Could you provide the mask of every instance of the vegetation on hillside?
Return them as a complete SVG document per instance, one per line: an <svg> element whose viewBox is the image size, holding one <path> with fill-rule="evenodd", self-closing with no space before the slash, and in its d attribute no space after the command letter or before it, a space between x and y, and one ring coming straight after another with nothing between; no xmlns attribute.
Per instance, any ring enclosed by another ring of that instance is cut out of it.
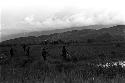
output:
<svg viewBox="0 0 125 83"><path fill-rule="evenodd" d="M122 33L118 33L122 35L117 35L119 34L114 32L118 31L117 32L121 31L121 29L117 29L117 27L112 27L114 28L104 29L100 29L100 30L89 33L81 33L84 31L75 31L67 32L60 34L56 34L50 35L46 37L48 39L41 40L37 38L32 38L25 40L25 38L21 38L13 40L6 41L2 43L1 42L0 51L0 82L7 83L60 83L124 83L125 81L125 67L123 66L125 61L125 44ZM115 37L116 35L121 37L120 40ZM111 32L112 30L112 33L108 33L106 32ZM85 35L87 36L82 36ZM74 39L77 38L76 40Z"/></svg>

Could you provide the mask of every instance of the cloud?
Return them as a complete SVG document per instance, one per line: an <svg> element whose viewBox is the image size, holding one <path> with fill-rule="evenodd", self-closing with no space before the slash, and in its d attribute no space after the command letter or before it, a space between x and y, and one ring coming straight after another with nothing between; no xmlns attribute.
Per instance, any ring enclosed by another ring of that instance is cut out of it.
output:
<svg viewBox="0 0 125 83"><path fill-rule="evenodd" d="M20 22L21 24L25 26L26 25L31 27L32 30L32 27L38 28L41 27L41 29L53 29L58 27L59 28L64 28L69 26L69 24L66 20L68 19L64 17L59 18L61 17L59 17L54 15L51 15L47 17L42 19L41 17L41 19L37 19L38 17L34 15L29 15L31 16L26 16L23 21Z"/></svg>
<svg viewBox="0 0 125 83"><path fill-rule="evenodd" d="M78 12L74 13L68 12L61 12L61 15L60 12L58 12L43 19L41 18L42 19L38 19L38 17L34 15L31 15L24 18L23 23L27 24L32 27L32 26L36 28L38 27L42 29L40 30L49 29L65 28L69 27L80 26L93 25L97 25L104 24L102 25L113 24L125 24L125 15L121 13L119 13L115 11L111 12L112 11L87 11L89 10L85 11L85 10Z"/></svg>
<svg viewBox="0 0 125 83"><path fill-rule="evenodd" d="M32 16L29 16L23 19L26 21L26 22L31 24L32 23L34 19L34 15L30 15Z"/></svg>
<svg viewBox="0 0 125 83"><path fill-rule="evenodd" d="M23 21L21 22L26 23L32 25L38 25L42 24L38 21L36 21L34 15L30 15L30 16L25 17Z"/></svg>
<svg viewBox="0 0 125 83"><path fill-rule="evenodd" d="M94 25L105 24L103 25L112 24L125 24L125 15L120 13L114 12L104 11L100 11L92 12L94 11L90 12L84 12L86 11L79 13L73 15L68 18L67 18L73 25L74 26L79 26L90 25Z"/></svg>

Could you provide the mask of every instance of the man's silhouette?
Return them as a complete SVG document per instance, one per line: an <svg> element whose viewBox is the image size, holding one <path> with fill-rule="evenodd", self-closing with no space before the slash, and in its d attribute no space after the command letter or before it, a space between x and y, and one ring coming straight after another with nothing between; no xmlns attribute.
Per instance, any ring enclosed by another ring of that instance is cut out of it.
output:
<svg viewBox="0 0 125 83"><path fill-rule="evenodd" d="M68 53L65 47L66 46L63 46L62 51L62 56L64 60L69 61L71 60L71 57Z"/></svg>
<svg viewBox="0 0 125 83"><path fill-rule="evenodd" d="M10 54L12 58L14 55L14 51L12 47L10 49Z"/></svg>
<svg viewBox="0 0 125 83"><path fill-rule="evenodd" d="M47 59L48 53L45 49L44 47L42 50L42 55L45 62Z"/></svg>
<svg viewBox="0 0 125 83"><path fill-rule="evenodd" d="M26 56L29 56L30 54L30 47L28 47L30 46L26 47Z"/></svg>
<svg viewBox="0 0 125 83"><path fill-rule="evenodd" d="M26 47L26 45L24 44L22 46L25 53Z"/></svg>

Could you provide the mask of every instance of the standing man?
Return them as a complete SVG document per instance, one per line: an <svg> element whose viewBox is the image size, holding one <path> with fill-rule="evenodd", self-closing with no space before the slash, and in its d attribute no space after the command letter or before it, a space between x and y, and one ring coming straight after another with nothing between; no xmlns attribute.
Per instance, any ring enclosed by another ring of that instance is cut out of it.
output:
<svg viewBox="0 0 125 83"><path fill-rule="evenodd" d="M42 50L42 55L45 62L47 59L48 53L45 49L44 47Z"/></svg>
<svg viewBox="0 0 125 83"><path fill-rule="evenodd" d="M65 46L63 46L62 51L62 56L64 60L69 61L71 60L71 57L68 53Z"/></svg>
<svg viewBox="0 0 125 83"><path fill-rule="evenodd" d="M29 56L30 54L30 47L28 45L25 50L26 50L26 56Z"/></svg>
<svg viewBox="0 0 125 83"><path fill-rule="evenodd" d="M10 53L11 57L15 56L14 55L14 51L12 47L11 46Z"/></svg>

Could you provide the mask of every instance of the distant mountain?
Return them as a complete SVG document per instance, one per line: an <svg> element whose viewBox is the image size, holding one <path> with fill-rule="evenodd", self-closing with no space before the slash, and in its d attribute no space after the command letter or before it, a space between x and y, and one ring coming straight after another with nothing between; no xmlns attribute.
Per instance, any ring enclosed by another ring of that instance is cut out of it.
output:
<svg viewBox="0 0 125 83"><path fill-rule="evenodd" d="M55 33L60 33L68 31L76 30L89 29L96 29L107 28L112 26L114 25L93 25L89 26L85 26L79 27L75 27L60 29L50 30L44 31L40 31L28 32L16 34L6 35L8 36L2 36L2 41L3 41L16 38L22 37L35 36L36 37L42 35L49 35Z"/></svg>
<svg viewBox="0 0 125 83"><path fill-rule="evenodd" d="M88 29L76 30L68 31L60 33L56 33L48 35L41 35L37 37L33 36L25 37L21 37L5 41L2 43L7 43L12 44L17 43L21 44L19 43L24 43L28 44L33 43L38 44L45 40L52 41L60 40L67 41L72 40L83 41L87 41L88 39L92 39L96 41L113 41L111 40L115 41L113 40L119 41L123 41L125 38L125 25L116 25L118 26L113 26L109 28L96 29Z"/></svg>

